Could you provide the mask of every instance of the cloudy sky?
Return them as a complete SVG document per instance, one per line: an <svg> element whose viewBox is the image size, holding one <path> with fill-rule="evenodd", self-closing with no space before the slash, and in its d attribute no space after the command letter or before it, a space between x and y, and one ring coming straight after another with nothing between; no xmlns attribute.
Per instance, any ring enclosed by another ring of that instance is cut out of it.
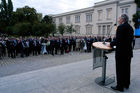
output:
<svg viewBox="0 0 140 93"><path fill-rule="evenodd" d="M56 14L70 11L83 8L89 7L93 6L95 2L104 1L102 0L11 0L13 1L14 9L15 10L17 9L15 8L20 8L25 6L26 5L31 6L29 7L33 7L38 11L36 12L43 13L43 15L50 14Z"/></svg>

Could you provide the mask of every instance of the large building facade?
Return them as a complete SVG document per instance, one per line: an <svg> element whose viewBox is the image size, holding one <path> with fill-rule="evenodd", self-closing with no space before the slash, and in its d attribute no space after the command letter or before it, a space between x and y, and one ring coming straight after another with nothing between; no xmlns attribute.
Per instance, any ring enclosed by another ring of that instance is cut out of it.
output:
<svg viewBox="0 0 140 93"><path fill-rule="evenodd" d="M112 37L115 33L116 26L113 24L118 24L118 17L122 14L127 14L129 17L129 21L132 26L133 26L132 18L135 13L137 8L135 2L134 4L134 0L106 0L104 1L100 1L102 2L95 3L93 7L90 7L73 11L60 14L54 15L53 16L55 22L57 27L62 23L66 25L73 25L76 31L76 32L71 35L83 36L87 35L87 36L91 35L89 36L101 36L112 35ZM66 33L65 35L67 35Z"/></svg>

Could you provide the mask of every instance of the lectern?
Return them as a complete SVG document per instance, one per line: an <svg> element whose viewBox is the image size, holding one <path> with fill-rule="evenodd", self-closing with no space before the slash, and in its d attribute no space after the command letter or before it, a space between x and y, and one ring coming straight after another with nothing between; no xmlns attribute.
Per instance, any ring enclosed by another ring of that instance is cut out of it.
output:
<svg viewBox="0 0 140 93"><path fill-rule="evenodd" d="M105 43L101 42L96 42L94 43L93 44L93 69L95 69L99 67L102 67L102 77L100 77L96 78L95 82L100 85L105 86L106 86L114 82L116 80L114 79L115 77L112 78L106 77L106 65L108 57L107 58L106 53L108 53L108 51L112 49L112 48L105 45L109 42L103 42Z"/></svg>

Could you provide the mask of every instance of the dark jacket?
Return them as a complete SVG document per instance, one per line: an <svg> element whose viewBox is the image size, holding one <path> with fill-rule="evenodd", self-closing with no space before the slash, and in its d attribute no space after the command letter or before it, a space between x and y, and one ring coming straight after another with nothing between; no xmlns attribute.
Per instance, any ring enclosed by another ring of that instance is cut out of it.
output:
<svg viewBox="0 0 140 93"><path fill-rule="evenodd" d="M116 38L112 43L111 41L111 46L117 45L116 46L116 57L124 57L122 56L128 57L132 57L133 55L132 48L133 34L134 32L132 27L126 22L125 23L120 25L121 26L118 26L116 34Z"/></svg>

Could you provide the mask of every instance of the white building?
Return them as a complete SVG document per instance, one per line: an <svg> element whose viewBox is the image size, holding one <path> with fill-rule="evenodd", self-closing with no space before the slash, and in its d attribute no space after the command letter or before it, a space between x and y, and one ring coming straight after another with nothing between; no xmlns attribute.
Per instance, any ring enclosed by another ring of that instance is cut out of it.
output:
<svg viewBox="0 0 140 93"><path fill-rule="evenodd" d="M88 35L99 35L101 36L106 35L111 32L111 35L114 35L115 33L115 28L117 27L113 25L116 24L117 24L118 18L120 15L125 13L126 14L129 16L129 21L132 26L133 26L132 17L136 12L136 3L135 5L134 0L107 0L103 1L100 2L96 3L95 3L93 7L90 7L73 11L68 12L55 15L53 15L53 17L55 20L56 25L57 27L62 23L66 25L70 25L70 24L74 25L74 27L76 31L77 32L72 34L75 35L81 35L79 36Z"/></svg>

